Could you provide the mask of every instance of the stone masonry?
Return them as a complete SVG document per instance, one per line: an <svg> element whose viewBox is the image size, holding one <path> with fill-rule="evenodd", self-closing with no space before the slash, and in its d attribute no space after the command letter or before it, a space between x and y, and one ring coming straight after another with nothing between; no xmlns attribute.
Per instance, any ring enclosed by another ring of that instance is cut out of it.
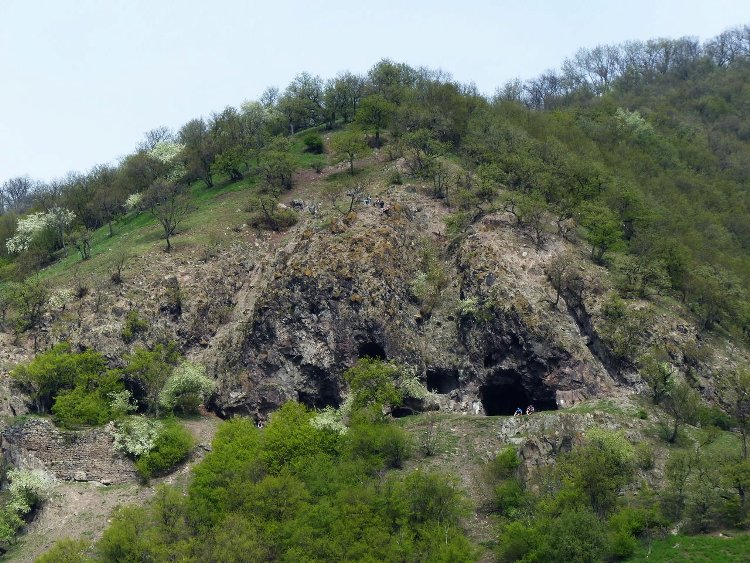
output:
<svg viewBox="0 0 750 563"><path fill-rule="evenodd" d="M132 461L113 449L113 428L111 424L104 427L75 431L67 431L56 428L51 421L39 418L29 418L22 423L5 429L2 433L2 448L6 461L19 468L30 469L43 469L61 480L96 481L106 484L113 484L131 482L138 478L138 474Z"/></svg>

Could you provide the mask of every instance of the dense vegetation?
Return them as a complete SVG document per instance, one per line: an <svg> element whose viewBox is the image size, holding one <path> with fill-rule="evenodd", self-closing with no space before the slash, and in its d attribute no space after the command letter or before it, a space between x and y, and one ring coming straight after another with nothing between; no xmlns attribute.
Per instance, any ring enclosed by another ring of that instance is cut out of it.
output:
<svg viewBox="0 0 750 563"><path fill-rule="evenodd" d="M472 561L476 555L458 522L469 507L454 478L440 473L419 471L393 472L409 454L408 436L382 412L398 399L393 366L366 360L350 371L353 399L344 415L346 424L330 424L330 417L317 415L298 403L288 403L273 414L269 423L261 431L250 419L238 418L221 425L209 455L196 467L186 497L174 488L162 487L149 507L123 507L94 549L93 561L238 561L283 560L287 561L386 560ZM45 557L55 560L72 551L79 560L86 560L87 544L61 542Z"/></svg>

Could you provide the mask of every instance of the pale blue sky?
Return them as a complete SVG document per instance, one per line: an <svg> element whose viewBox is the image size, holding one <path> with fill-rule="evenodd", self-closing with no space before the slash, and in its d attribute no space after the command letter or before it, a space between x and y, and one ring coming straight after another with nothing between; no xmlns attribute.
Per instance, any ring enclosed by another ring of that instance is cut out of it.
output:
<svg viewBox="0 0 750 563"><path fill-rule="evenodd" d="M71 170L86 171L97 163L112 162L132 151L146 131L163 124L176 129L187 120L258 97L269 84L284 87L298 72L307 71L327 79L343 69L363 73L382 58L443 69L462 82L474 81L482 92L492 93L497 86L514 77L529 78L546 69L557 67L578 48L633 39L693 35L705 40L734 25L750 23L749 0L615 0L407 1L380 0L368 2L329 0L310 1L170 0L0 0L0 182L22 173L46 180Z"/></svg>

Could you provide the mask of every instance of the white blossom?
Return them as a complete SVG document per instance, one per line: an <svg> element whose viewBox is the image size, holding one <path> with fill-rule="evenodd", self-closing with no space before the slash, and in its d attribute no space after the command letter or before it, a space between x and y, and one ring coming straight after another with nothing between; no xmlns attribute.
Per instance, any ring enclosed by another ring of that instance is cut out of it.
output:
<svg viewBox="0 0 750 563"><path fill-rule="evenodd" d="M71 289L63 288L54 291L50 296L48 300L48 304L51 309L64 309L67 304L74 300L75 294Z"/></svg>
<svg viewBox="0 0 750 563"><path fill-rule="evenodd" d="M170 141L161 141L154 146L149 152L149 156L165 164L172 164L184 149L186 145Z"/></svg>
<svg viewBox="0 0 750 563"><path fill-rule="evenodd" d="M137 457L145 454L151 451L154 447L157 439L163 428L163 424L159 421L141 416L132 416L117 424L114 435L114 445L115 449L130 456Z"/></svg>
<svg viewBox="0 0 750 563"><path fill-rule="evenodd" d="M54 228L56 231L61 232L68 228L75 218L75 213L65 208L57 207L47 212L39 212L30 214L19 218L17 224L17 229L15 235L6 241L6 247L10 253L17 254L27 249L38 234L46 228Z"/></svg>
<svg viewBox="0 0 750 563"><path fill-rule="evenodd" d="M173 410L182 399L189 397L193 397L201 401L205 401L213 391L215 386L213 381L205 375L205 367L197 363L186 361L176 368L165 384L159 395L159 403L161 407L167 410Z"/></svg>
<svg viewBox="0 0 750 563"><path fill-rule="evenodd" d="M127 197L126 201L123 205L129 212L137 208L141 202L143 198L143 193L134 193Z"/></svg>

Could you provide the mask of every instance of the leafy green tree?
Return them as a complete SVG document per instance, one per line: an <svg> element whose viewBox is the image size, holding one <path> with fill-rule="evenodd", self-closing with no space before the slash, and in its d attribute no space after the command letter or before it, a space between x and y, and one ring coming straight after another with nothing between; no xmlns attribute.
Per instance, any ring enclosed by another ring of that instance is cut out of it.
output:
<svg viewBox="0 0 750 563"><path fill-rule="evenodd" d="M396 386L396 379L401 371L394 365L377 359L365 357L359 359L355 365L344 373L344 378L349 385L352 396L352 410L372 408L378 410L399 405L403 397Z"/></svg>
<svg viewBox="0 0 750 563"><path fill-rule="evenodd" d="M700 395L686 383L676 383L671 389L669 394L664 403L664 408L672 419L671 430L667 432L667 442L674 443L677 438L680 427L686 424L694 423L696 421L701 403Z"/></svg>
<svg viewBox="0 0 750 563"><path fill-rule="evenodd" d="M389 101L379 94L373 94L362 99L356 115L356 120L365 130L374 132L375 138L375 146L379 147L381 143L380 135L382 130L386 129L389 125L396 111L396 105Z"/></svg>
<svg viewBox="0 0 750 563"><path fill-rule="evenodd" d="M585 236L587 241L592 246L591 257L600 262L602 261L606 252L621 248L622 244L622 231L619 219L610 209L601 205L590 204L581 212L580 222L586 230Z"/></svg>
<svg viewBox="0 0 750 563"><path fill-rule="evenodd" d="M61 391L71 390L80 382L87 384L91 378L95 378L106 371L105 359L98 353L90 350L80 353L72 353L68 344L58 344L48 351L37 355L30 363L17 366L11 373L11 377L20 384L25 391L29 393L34 403L36 411L42 413L48 412L52 406L55 398Z"/></svg>
<svg viewBox="0 0 750 563"><path fill-rule="evenodd" d="M721 399L726 404L740 434L742 442L742 459L748 461L748 434L750 434L750 369L744 365L734 370L724 373L719 382L719 387Z"/></svg>
<svg viewBox="0 0 750 563"><path fill-rule="evenodd" d="M355 172L354 163L355 159L364 155L367 147L359 132L353 130L349 130L336 134L331 140L331 147L335 155L342 160L346 160L349 164L349 171L353 176Z"/></svg>
<svg viewBox="0 0 750 563"><path fill-rule="evenodd" d="M280 137L277 137L261 152L258 167L262 179L267 190L290 190L293 186L293 176L296 166L296 164L290 152L291 146L288 140Z"/></svg>
<svg viewBox="0 0 750 563"><path fill-rule="evenodd" d="M135 396L145 407L147 412L152 414L156 412L158 405L159 394L181 358L179 351L173 342L166 345L159 343L151 349L143 347L136 348L132 354L124 356L126 364L122 371L122 377L127 386L133 390Z"/></svg>
<svg viewBox="0 0 750 563"><path fill-rule="evenodd" d="M201 117L189 121L181 128L178 137L184 148L183 154L186 165L187 174L189 178L202 179L209 188L213 186L212 168L217 154L217 147L207 124Z"/></svg>
<svg viewBox="0 0 750 563"><path fill-rule="evenodd" d="M664 352L652 351L651 353L643 357L640 363L642 379L650 386L652 397L654 404L659 405L667 397L668 397L674 383L674 370L665 357Z"/></svg>

